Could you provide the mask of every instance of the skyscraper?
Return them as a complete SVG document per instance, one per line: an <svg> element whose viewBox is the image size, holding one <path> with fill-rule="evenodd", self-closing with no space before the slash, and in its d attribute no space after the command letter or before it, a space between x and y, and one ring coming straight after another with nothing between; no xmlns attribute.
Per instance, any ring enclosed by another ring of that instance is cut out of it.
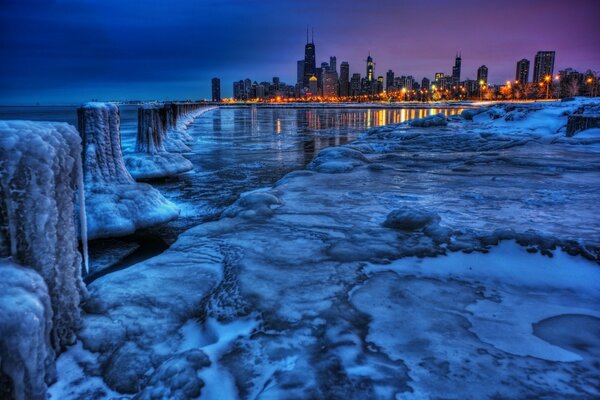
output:
<svg viewBox="0 0 600 400"><path fill-rule="evenodd" d="M435 76L434 80L439 84L444 78L445 74L442 72L438 72L434 74L436 75Z"/></svg>
<svg viewBox="0 0 600 400"><path fill-rule="evenodd" d="M390 92L393 87L394 81L394 73L391 69L387 71L386 75L386 79L385 90L388 92Z"/></svg>
<svg viewBox="0 0 600 400"><path fill-rule="evenodd" d="M376 86L374 89L374 93L382 93L384 89L384 77L382 76L377 77Z"/></svg>
<svg viewBox="0 0 600 400"><path fill-rule="evenodd" d="M349 63L345 61L343 61L340 66L340 80L339 78L340 84L339 82L340 90L340 96L349 96L350 92L349 75Z"/></svg>
<svg viewBox="0 0 600 400"><path fill-rule="evenodd" d="M424 77L421 82L421 88L424 89L429 90L430 84L430 80L428 78Z"/></svg>
<svg viewBox="0 0 600 400"><path fill-rule="evenodd" d="M337 60L335 56L331 56L330 59L329 68L332 70L337 72Z"/></svg>
<svg viewBox="0 0 600 400"><path fill-rule="evenodd" d="M537 83L538 82L543 81L546 76L551 76L553 75L555 56L555 51L538 51L535 57L535 60L533 76L533 82Z"/></svg>
<svg viewBox="0 0 600 400"><path fill-rule="evenodd" d="M308 84L309 91L312 96L316 96L318 95L317 78L317 77L313 75L309 79L309 86Z"/></svg>
<svg viewBox="0 0 600 400"><path fill-rule="evenodd" d="M237 81L233 83L233 97L237 100L241 100L243 96L243 81Z"/></svg>
<svg viewBox="0 0 600 400"><path fill-rule="evenodd" d="M247 77L244 81L244 87L245 95L245 99L247 99L251 98L252 84L251 80L248 78Z"/></svg>
<svg viewBox="0 0 600 400"><path fill-rule="evenodd" d="M488 68L484 65L483 65L479 67L477 71L477 80L479 83L484 82L482 83L487 84L488 78Z"/></svg>
<svg viewBox="0 0 600 400"><path fill-rule="evenodd" d="M307 31L307 42L305 46L304 69L304 86L308 87L309 79L313 76L315 76L317 72L316 63L316 54L314 42L314 34L310 43L308 40L308 28Z"/></svg>
<svg viewBox="0 0 600 400"><path fill-rule="evenodd" d="M216 78L212 78L212 101L216 102L220 102L221 101L220 80L221 79L214 77Z"/></svg>
<svg viewBox="0 0 600 400"><path fill-rule="evenodd" d="M527 84L528 80L530 64L529 60L525 59L522 59L516 63L516 70L515 81L518 81L518 83L523 84Z"/></svg>
<svg viewBox="0 0 600 400"><path fill-rule="evenodd" d="M323 72L323 96L328 97L338 97L338 79L337 72L329 67L328 69Z"/></svg>
<svg viewBox="0 0 600 400"><path fill-rule="evenodd" d="M296 83L300 85L303 85L304 81L304 59L302 60L298 60L297 63L297 81Z"/></svg>
<svg viewBox="0 0 600 400"><path fill-rule="evenodd" d="M367 64L366 71L366 79L368 82L372 82L374 79L374 65L372 57L371 57L369 53L367 60L366 59Z"/></svg>
<svg viewBox="0 0 600 400"><path fill-rule="evenodd" d="M460 53L457 53L455 60L455 64L452 69L452 80L454 84L458 84L460 82L461 68L461 57Z"/></svg>
<svg viewBox="0 0 600 400"><path fill-rule="evenodd" d="M357 96L361 94L361 77L359 73L354 73L350 81L350 95L353 96Z"/></svg>

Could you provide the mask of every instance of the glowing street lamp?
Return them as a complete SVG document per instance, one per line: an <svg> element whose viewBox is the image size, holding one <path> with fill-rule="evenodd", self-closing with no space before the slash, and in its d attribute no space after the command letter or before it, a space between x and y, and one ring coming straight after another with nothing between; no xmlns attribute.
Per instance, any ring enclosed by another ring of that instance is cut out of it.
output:
<svg viewBox="0 0 600 400"><path fill-rule="evenodd" d="M546 75L544 78L544 79L546 82L546 99L549 99L549 89L552 78L550 75Z"/></svg>

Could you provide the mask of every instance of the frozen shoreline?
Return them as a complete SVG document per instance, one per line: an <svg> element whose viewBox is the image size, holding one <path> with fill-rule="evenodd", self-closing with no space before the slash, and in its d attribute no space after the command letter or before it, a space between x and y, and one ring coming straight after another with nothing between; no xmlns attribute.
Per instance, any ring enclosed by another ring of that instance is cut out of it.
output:
<svg viewBox="0 0 600 400"><path fill-rule="evenodd" d="M560 129L572 104L515 108L496 107L474 117L473 123L452 117L445 128L411 128L407 124L371 129L353 144L320 152L308 170L290 173L271 188L245 194L217 220L189 230L164 254L97 280L89 288L91 301L86 305L81 338L86 349L97 351L106 382L114 389L136 393L140 381L153 382L144 395L157 392L172 397L186 394L175 376L161 375L162 364L178 362L182 375L191 369L211 382L234 382L239 397L411 397L444 395L525 397L548 393L566 396L578 393L591 398L598 395L593 383L598 368L586 361L600 347L597 342L588 343L588 353L582 355L544 341L538 348L522 325L568 314L589 315L587 328L596 329L600 273L597 263L556 250L556 246L597 258L600 223L591 206L598 200L599 137L565 138ZM78 388L67 375L53 388L55 397L84 398L103 389L101 384ZM222 341L228 346L216 353L207 352L211 369L186 353L194 339L200 349ZM489 325L489 314L520 312L512 324ZM481 272L491 258L499 263L494 275ZM521 337L526 337L534 350L514 350ZM581 275L572 286L567 268L579 268ZM417 259L427 271L414 270L410 257L439 256ZM209 336L201 332L215 321L231 330L214 328ZM530 312L541 305L552 304L546 316ZM543 278L529 267L530 261L549 274ZM513 247L497 240L517 239L524 247ZM510 266L516 259L525 270L521 276ZM199 320L200 331L188 328L191 321ZM455 269L441 271L446 262ZM214 387L202 389L208 397ZM460 257L474 262L465 266ZM258 312L258 321L248 318Z"/></svg>

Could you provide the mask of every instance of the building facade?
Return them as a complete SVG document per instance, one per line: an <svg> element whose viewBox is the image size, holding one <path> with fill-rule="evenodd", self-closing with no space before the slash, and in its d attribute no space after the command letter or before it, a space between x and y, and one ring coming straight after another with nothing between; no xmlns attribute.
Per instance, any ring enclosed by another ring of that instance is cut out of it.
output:
<svg viewBox="0 0 600 400"><path fill-rule="evenodd" d="M552 77L553 76L555 57L555 51L538 51L535 57L534 69L533 76L533 82L537 83L544 80L548 76Z"/></svg>
<svg viewBox="0 0 600 400"><path fill-rule="evenodd" d="M374 63L372 58L369 53L369 55L366 61L366 80L371 83L374 79Z"/></svg>
<svg viewBox="0 0 600 400"><path fill-rule="evenodd" d="M479 67L477 71L477 81L480 83L487 84L488 80L488 70L487 66L483 65Z"/></svg>
<svg viewBox="0 0 600 400"><path fill-rule="evenodd" d="M351 95L350 94L349 69L349 62L343 61L340 65L339 89L339 95L343 97Z"/></svg>
<svg viewBox="0 0 600 400"><path fill-rule="evenodd" d="M211 84L212 88L212 101L216 102L220 102L221 100L220 79L215 77L216 78L212 78Z"/></svg>
<svg viewBox="0 0 600 400"><path fill-rule="evenodd" d="M515 81L519 83L524 85L528 83L529 71L530 65L530 61L526 59L522 59L516 63L516 70Z"/></svg>
<svg viewBox="0 0 600 400"><path fill-rule="evenodd" d="M455 63L452 69L452 83L455 84L459 84L460 80L461 70L461 65L462 61L461 56L460 54L457 54L455 59Z"/></svg>
<svg viewBox="0 0 600 400"><path fill-rule="evenodd" d="M308 42L308 30L307 33L307 42L305 46L304 69L303 67L304 79L304 86L308 88L309 81L312 76L316 76L317 72L316 63L316 51L314 41L314 36L311 42Z"/></svg>
<svg viewBox="0 0 600 400"><path fill-rule="evenodd" d="M325 70L323 74L323 96L328 97L337 97L339 92L338 81L338 76L336 71L330 68Z"/></svg>

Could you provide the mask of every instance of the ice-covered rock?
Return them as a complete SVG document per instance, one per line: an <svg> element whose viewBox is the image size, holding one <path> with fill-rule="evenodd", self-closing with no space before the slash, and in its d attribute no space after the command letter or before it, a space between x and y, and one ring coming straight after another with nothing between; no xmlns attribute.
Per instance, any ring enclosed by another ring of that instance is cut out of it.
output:
<svg viewBox="0 0 600 400"><path fill-rule="evenodd" d="M307 167L310 170L325 173L337 173L348 172L358 166L363 165L369 162L366 156L361 152L355 149L347 147L330 147L322 150L318 154Z"/></svg>
<svg viewBox="0 0 600 400"><path fill-rule="evenodd" d="M0 212L0 256L11 256L14 261L22 265L28 265L39 273L47 284L53 308L52 342L54 349L58 351L76 340L74 332L80 320L79 304L86 291L81 279L82 259L78 249L79 228L76 219L76 201L82 202L81 140L78 133L71 125L61 123L19 121L0 121L0 198L3 205ZM83 225L83 236L85 245L85 229Z"/></svg>
<svg viewBox="0 0 600 400"><path fill-rule="evenodd" d="M153 382L156 386L150 393L171 389L157 387L162 381L175 391L177 377L184 377L186 366L169 382L170 368L175 368L180 363L175 361L169 363L169 359L181 352L181 344L184 335L180 330L188 319L204 317L203 308L207 298L223 279L223 273L221 265L223 256L219 251L220 244L203 234L197 236L191 235L174 243L171 247L160 255L118 272L103 276L89 284L90 297L83 308L86 312L80 336L86 348L99 354L100 370L106 382L111 388L123 393L139 393L152 373L159 370L161 365L166 362L171 366L167 371L158 372ZM196 358L188 360L193 364ZM184 390L185 384L179 389Z"/></svg>
<svg viewBox="0 0 600 400"><path fill-rule="evenodd" d="M408 122L409 125L415 127L424 127L422 128L441 126L446 126L448 122L446 117L443 113L439 113L434 115L422 118L412 120Z"/></svg>
<svg viewBox="0 0 600 400"><path fill-rule="evenodd" d="M46 284L40 275L31 268L22 267L6 259L0 259L0 384L0 398L13 398L17 400L46 400L47 385L55 379L54 354L50 341L52 325L52 309ZM3 381L2 375L6 376L10 382Z"/></svg>
<svg viewBox="0 0 600 400"><path fill-rule="evenodd" d="M246 218L261 217L266 217L272 215L274 209L280 206L281 202L277 196L272 193L269 193L262 190L257 190L255 191L243 194L235 203L224 210L222 214L222 217L232 218L239 215Z"/></svg>
<svg viewBox="0 0 600 400"><path fill-rule="evenodd" d="M436 213L424 210L406 209L398 209L389 213L384 223L385 226L396 229L411 231L421 229L432 223L439 222L440 218Z"/></svg>
<svg viewBox="0 0 600 400"><path fill-rule="evenodd" d="M477 108L469 108L462 111L461 116L463 118L466 120L473 120L473 117L484 112L489 108L485 107L479 107Z"/></svg>
<svg viewBox="0 0 600 400"><path fill-rule="evenodd" d="M193 169L193 164L181 154L164 151L155 153L133 153L125 155L125 164L132 177L138 180L146 180L166 177L189 171Z"/></svg>
<svg viewBox="0 0 600 400"><path fill-rule="evenodd" d="M176 355L163 363L152 375L148 381L147 385L139 395L135 396L135 399L144 400L162 399L183 400L194 398L199 398L204 382L198 375L200 370L211 365L210 361L205 353L198 349L192 349Z"/></svg>
<svg viewBox="0 0 600 400"><path fill-rule="evenodd" d="M148 184L136 183L126 168L121 151L120 136L120 118L117 106L107 103L88 103L78 109L79 127L85 148L84 153L84 168L86 195L87 223L90 238L95 238L128 235L138 229L166 222L178 217L179 211L175 205L166 199L155 189Z"/></svg>

